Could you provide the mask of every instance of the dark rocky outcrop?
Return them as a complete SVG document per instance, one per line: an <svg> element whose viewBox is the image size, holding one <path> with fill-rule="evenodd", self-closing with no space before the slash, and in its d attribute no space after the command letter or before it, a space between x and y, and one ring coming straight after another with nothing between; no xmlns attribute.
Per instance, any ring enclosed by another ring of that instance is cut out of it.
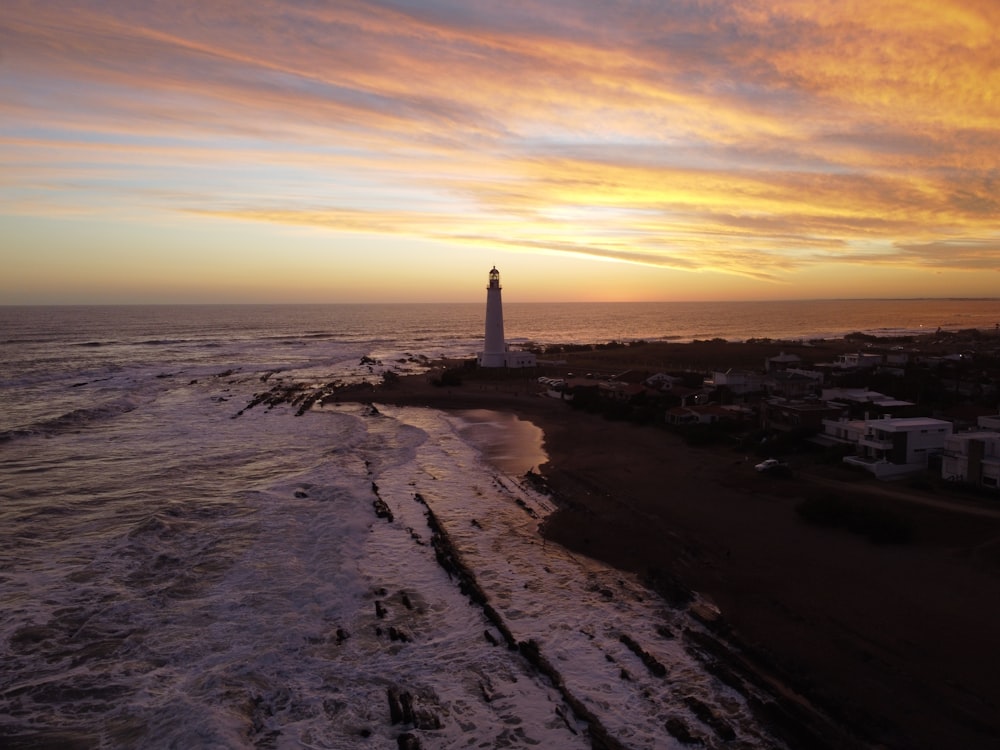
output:
<svg viewBox="0 0 1000 750"><path fill-rule="evenodd" d="M667 673L666 667L653 656L643 649L636 641L626 634L621 634L619 640L631 651L640 658L650 673L657 677L665 677Z"/></svg>
<svg viewBox="0 0 1000 750"><path fill-rule="evenodd" d="M386 690L389 707L391 724L408 724L417 729L428 730L440 729L442 725L438 716L432 711L424 707L417 706L413 696L410 692L401 690L395 687L390 687Z"/></svg>
<svg viewBox="0 0 1000 750"><path fill-rule="evenodd" d="M723 719L709 706L693 696L689 696L684 699L685 704L695 715L698 719L713 729L717 736L724 741L731 741L736 739L736 734L732 727Z"/></svg>
<svg viewBox="0 0 1000 750"><path fill-rule="evenodd" d="M375 513L378 518L386 519L390 523L394 521L394 515L386 502L380 497L378 485L372 480L371 487L375 497L372 503Z"/></svg>
<svg viewBox="0 0 1000 750"><path fill-rule="evenodd" d="M681 718L673 717L667 720L666 727L667 731L681 743L687 745L703 745L704 743L701 738L693 734L685 722Z"/></svg>
<svg viewBox="0 0 1000 750"><path fill-rule="evenodd" d="M424 499L418 492L413 499L427 507L427 521L432 533L432 543L438 562L452 576L458 579L460 588L473 602L481 606L487 619L500 632L510 648L516 648L539 673L545 676L560 693L574 714L587 724L593 750L625 750L623 745L610 735L597 716L568 690L560 673L543 655L537 642L532 640L518 642L499 614L489 603L486 595L477 582L471 570L466 567L447 534ZM487 640L496 640L487 632ZM568 721L567 726L572 728Z"/></svg>

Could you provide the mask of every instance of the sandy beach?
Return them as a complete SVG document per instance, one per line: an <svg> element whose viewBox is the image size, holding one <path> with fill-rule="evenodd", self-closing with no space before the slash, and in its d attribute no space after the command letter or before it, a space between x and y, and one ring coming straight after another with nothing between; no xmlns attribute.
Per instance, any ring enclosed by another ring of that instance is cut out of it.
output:
<svg viewBox="0 0 1000 750"><path fill-rule="evenodd" d="M529 380L473 381L451 388L433 387L427 376L410 376L389 387L342 397L452 410L486 409L514 414L542 428L548 461L540 468L560 508L546 523L545 536L571 549L641 575L663 570L717 605L722 613L725 642L780 694L786 690L792 701L810 704L866 747L927 749L948 747L993 748L1000 744L1000 685L995 678L995 636L1000 623L1000 510L980 502L936 498L896 484L886 485L834 470L805 466L791 478L764 477L753 470L754 459L727 447L694 448L664 430L611 421L571 409L565 402L537 396ZM879 545L847 531L807 525L794 510L800 500L823 493L853 498L903 516L914 533L907 544Z"/></svg>

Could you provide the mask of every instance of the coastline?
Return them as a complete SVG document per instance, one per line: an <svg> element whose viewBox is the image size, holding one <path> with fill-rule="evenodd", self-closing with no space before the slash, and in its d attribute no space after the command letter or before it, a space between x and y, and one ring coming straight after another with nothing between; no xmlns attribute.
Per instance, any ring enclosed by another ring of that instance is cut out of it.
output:
<svg viewBox="0 0 1000 750"><path fill-rule="evenodd" d="M431 386L428 376L409 376L371 391L338 393L337 400L364 400L453 411L487 409L511 413L542 428L548 461L540 469L560 509L544 524L544 536L570 549L642 576L658 569L719 606L724 624L719 639L728 649L729 667L769 685L791 710L814 704L821 722L825 716L861 746L894 748L995 747L1000 739L1000 688L996 685L989 657L1000 618L996 540L1000 538L1000 518L983 518L906 504L906 512L916 531L912 544L878 546L845 532L808 526L797 519L794 504L813 493L830 489L875 503L892 502L868 485L813 475L781 480L757 475L743 456L727 448L694 448L664 431L604 419L570 409L566 403L533 395L526 381L474 381L452 388Z"/></svg>

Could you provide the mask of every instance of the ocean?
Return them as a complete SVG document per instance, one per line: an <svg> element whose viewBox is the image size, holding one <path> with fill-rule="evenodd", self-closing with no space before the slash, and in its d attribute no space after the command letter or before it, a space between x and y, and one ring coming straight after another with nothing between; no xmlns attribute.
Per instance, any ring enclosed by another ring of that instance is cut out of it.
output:
<svg viewBox="0 0 1000 750"><path fill-rule="evenodd" d="M706 705L735 735L725 747L783 747L754 718L741 696L708 673L672 633L702 627L684 611L671 608L632 577L543 541L537 531L552 503L523 480L524 471L543 460L539 430L508 415L352 404L318 404L299 417L291 405L249 404L273 385L376 381L383 371L419 372L430 358L474 354L481 334L483 305L0 307L0 745L18 748L316 748L395 747L400 734L413 733L425 748L590 748L587 723L571 705L584 706L610 735L629 748L682 747L664 728L679 719L713 748L723 739L696 714ZM1000 301L927 300L794 303L506 305L508 339L552 343L631 339L818 338L855 331L899 333L996 326ZM471 599L460 575L439 561L444 534L489 600L494 617ZM504 646L504 637L529 643L561 674L561 690L519 651ZM631 642L666 668L667 679L644 666Z"/></svg>

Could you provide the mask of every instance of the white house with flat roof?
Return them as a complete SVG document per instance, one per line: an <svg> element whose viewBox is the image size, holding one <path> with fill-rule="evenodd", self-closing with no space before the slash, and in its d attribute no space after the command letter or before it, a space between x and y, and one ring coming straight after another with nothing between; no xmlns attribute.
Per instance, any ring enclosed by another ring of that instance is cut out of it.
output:
<svg viewBox="0 0 1000 750"><path fill-rule="evenodd" d="M952 424L947 421L924 417L904 418L883 417L876 419L852 420L823 420L824 435L828 440L854 446L856 455L844 457L844 462L863 467L881 479L890 478L927 469L929 455L942 453L948 436L952 434Z"/></svg>
<svg viewBox="0 0 1000 750"><path fill-rule="evenodd" d="M989 416L980 416L977 420L978 427L982 430L1000 432L1000 415L991 415Z"/></svg>
<svg viewBox="0 0 1000 750"><path fill-rule="evenodd" d="M986 431L952 434L946 439L942 461L942 477L947 480L967 483L996 490L1000 488L1000 432Z"/></svg>
<svg viewBox="0 0 1000 750"><path fill-rule="evenodd" d="M824 401L835 401L851 405L869 405L873 408L904 406L914 406L912 402L898 400L881 393L862 388L831 387L822 389L820 398Z"/></svg>
<svg viewBox="0 0 1000 750"><path fill-rule="evenodd" d="M858 353L847 353L838 355L835 366L842 369L870 369L882 364L883 359L881 354L857 352Z"/></svg>

